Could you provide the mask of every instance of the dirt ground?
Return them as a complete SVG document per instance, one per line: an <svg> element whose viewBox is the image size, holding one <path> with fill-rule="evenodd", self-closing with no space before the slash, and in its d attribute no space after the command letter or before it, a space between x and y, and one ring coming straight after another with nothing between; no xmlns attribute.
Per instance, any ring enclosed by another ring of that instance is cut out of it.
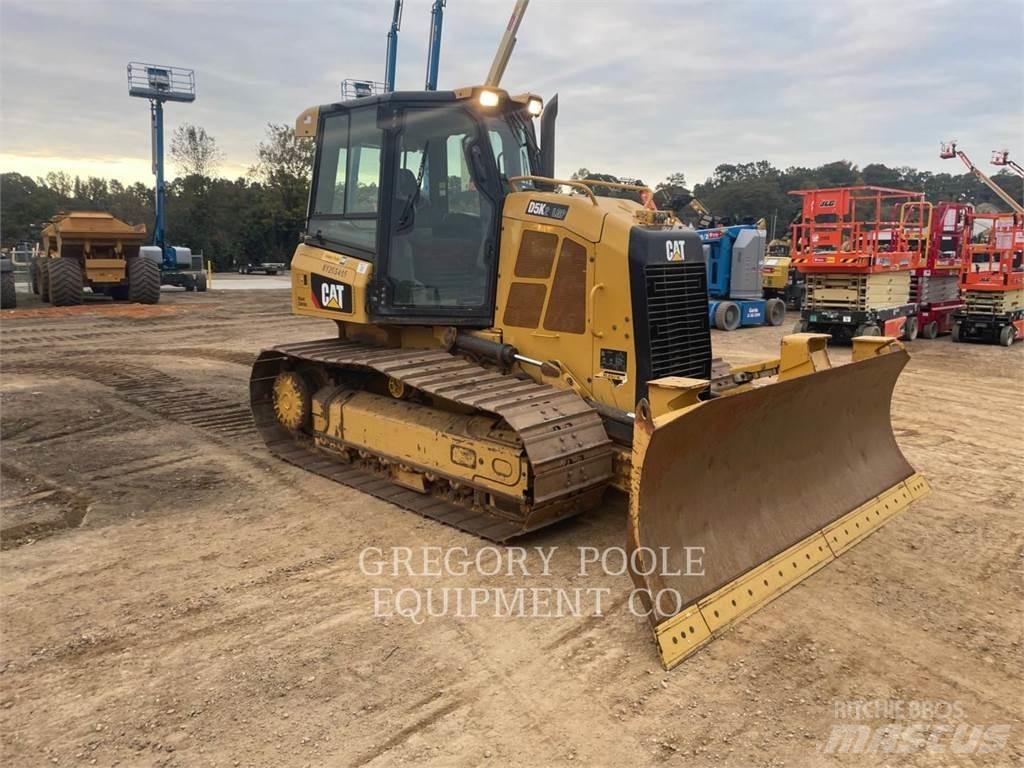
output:
<svg viewBox="0 0 1024 768"><path fill-rule="evenodd" d="M0 725L5 765L302 766L480 765L903 766L1018 765L1024 756L1021 687L1022 492L1020 450L1024 437L1021 388L1024 347L954 345L948 338L910 343L912 359L895 392L894 421L900 445L934 491L839 560L775 601L668 674L660 668L648 626L627 610L629 576L579 571L579 546L616 547L625 543L622 504L529 537L524 547L556 547L548 575L395 576L359 566L367 547L464 547L469 558L493 556L484 542L275 460L260 445L247 411L247 367L263 345L330 336L331 324L290 317L286 291L212 291L206 294L165 294L158 312L126 313L91 305L77 311L0 314L2 534ZM536 618L374 616L374 589L466 586L608 588L603 614ZM827 748L834 725L975 727L1009 726L1003 739L965 746L943 742L904 752ZM783 329L765 328L714 335L716 353L738 362L772 355Z"/></svg>

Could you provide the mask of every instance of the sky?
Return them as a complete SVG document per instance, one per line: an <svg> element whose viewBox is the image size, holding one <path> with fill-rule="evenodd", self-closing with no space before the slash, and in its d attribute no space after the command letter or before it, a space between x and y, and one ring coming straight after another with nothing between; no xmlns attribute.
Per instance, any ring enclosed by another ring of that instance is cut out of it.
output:
<svg viewBox="0 0 1024 768"><path fill-rule="evenodd" d="M512 92L559 93L556 172L564 178L580 167L654 183L681 170L691 184L705 180L718 164L767 160L779 167L813 166L839 159L960 173L961 166L938 158L939 141L954 138L985 169L991 149L1008 148L1018 161L1024 158L1024 0L675 0L532 0L502 85ZM204 127L226 155L219 175L235 177L248 171L267 123L291 123L305 107L339 100L342 78L382 79L392 1L302 0L114 0L0 0L0 169L38 177L50 171L151 183L148 103L127 96L126 65L130 60L194 68L198 95L193 104L168 104L165 115L168 134L184 121ZM483 82L514 0L449 0L445 11L439 87L445 89ZM397 89L423 89L431 0L405 0L398 55Z"/></svg>

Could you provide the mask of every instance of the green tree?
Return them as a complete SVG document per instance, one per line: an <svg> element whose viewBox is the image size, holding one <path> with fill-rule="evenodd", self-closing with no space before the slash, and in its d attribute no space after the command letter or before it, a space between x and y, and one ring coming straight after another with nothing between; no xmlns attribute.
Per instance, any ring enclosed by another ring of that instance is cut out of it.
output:
<svg viewBox="0 0 1024 768"><path fill-rule="evenodd" d="M204 128L185 123L177 127L173 133L170 145L170 156L183 175L213 176L224 159L223 153L219 148L214 137L208 134Z"/></svg>
<svg viewBox="0 0 1024 768"><path fill-rule="evenodd" d="M654 190L654 199L659 208L668 209L676 211L680 210L689 203L693 196L691 192L686 186L685 175L681 172L676 172L668 175L662 182L657 184Z"/></svg>
<svg viewBox="0 0 1024 768"><path fill-rule="evenodd" d="M268 185L281 177L304 180L308 183L311 178L314 149L314 143L310 140L297 137L293 128L285 124L268 123L266 131L266 139L257 145L257 162L249 172Z"/></svg>
<svg viewBox="0 0 1024 768"><path fill-rule="evenodd" d="M787 220L797 208L797 203L787 195L783 185L783 173L766 161L734 165L724 164L717 166L712 177L705 182L695 186L694 193L718 220L728 223L752 222L761 218Z"/></svg>
<svg viewBox="0 0 1024 768"><path fill-rule="evenodd" d="M272 252L274 259L288 261L305 225L306 209L312 172L314 142L296 136L293 127L281 124L267 124L267 138L257 146L257 163L250 169L250 175L259 180L269 195L264 210L270 220L272 231Z"/></svg>
<svg viewBox="0 0 1024 768"><path fill-rule="evenodd" d="M312 158L312 143L297 139L288 126L268 126L267 139L258 146L259 160L249 177L230 180L195 173L178 178L168 186L168 236L171 242L198 249L220 269L232 268L247 260L288 261L304 227ZM935 173L875 163L859 168L845 160L814 167L792 167L781 171L765 161L718 165L710 177L692 190L717 218L738 222L763 218L775 222L779 235L799 211L799 199L788 192L801 189L864 183L924 192L929 202L962 201L1004 212L1008 206L993 191L969 173ZM64 172L53 172L35 180L17 173L0 174L0 240L5 247L23 239L37 239L41 226L62 209L107 210L128 223L153 225L153 188L142 183L127 184L100 178L74 178ZM689 195L682 173L673 173L657 186L658 195ZM995 181L1024 204L1024 182L1007 171L993 175ZM580 168L573 178L618 181L617 177ZM596 184L596 192L616 196L633 196L627 192ZM359 192L375 197L377 189L368 186ZM449 182L454 194L456 177Z"/></svg>
<svg viewBox="0 0 1024 768"><path fill-rule="evenodd" d="M816 174L820 182L819 186L826 187L830 186L834 187L856 185L860 180L860 174L855 165L848 161L842 160L823 165L816 170Z"/></svg>
<svg viewBox="0 0 1024 768"><path fill-rule="evenodd" d="M623 179L612 174L593 172L585 168L581 168L570 176L572 180L604 181L611 183L625 183L643 186L643 181L636 179ZM633 191L620 189L612 187L595 184L590 187L596 195L606 197L628 199L639 201L639 194Z"/></svg>
<svg viewBox="0 0 1024 768"><path fill-rule="evenodd" d="M897 188L904 182L904 175L900 169L890 168L883 164L869 164L862 169L861 174L863 183L869 185Z"/></svg>
<svg viewBox="0 0 1024 768"><path fill-rule="evenodd" d="M63 198L71 198L73 190L73 180L71 176L65 172L60 171L58 172L48 172L44 178L38 180L38 184L49 189L50 191Z"/></svg>
<svg viewBox="0 0 1024 768"><path fill-rule="evenodd" d="M5 173L0 176L0 242L7 247L14 245L17 241L36 238L43 223L56 213L60 202L60 196L44 184L18 173Z"/></svg>

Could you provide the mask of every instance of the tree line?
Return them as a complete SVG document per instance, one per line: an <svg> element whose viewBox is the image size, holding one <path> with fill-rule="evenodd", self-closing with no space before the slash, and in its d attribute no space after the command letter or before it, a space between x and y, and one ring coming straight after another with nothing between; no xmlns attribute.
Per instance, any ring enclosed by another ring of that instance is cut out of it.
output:
<svg viewBox="0 0 1024 768"><path fill-rule="evenodd" d="M783 237L800 210L800 198L789 193L795 190L858 185L873 185L925 193L929 202L967 202L984 211L1007 211L1007 206L989 187L970 173L934 173L907 167L892 167L877 163L868 164L861 168L845 159L814 167L789 167L782 171L767 161L738 164L719 164L710 178L688 189L683 172L671 174L655 186L655 200L659 207L677 209L688 222L696 216L684 206L695 196L718 219L734 223L751 222L764 218L779 237ZM1024 179L1007 170L988 175L1002 189L1024 204ZM576 179L616 180L613 176L581 168L572 176ZM629 196L612 188L598 189L603 194Z"/></svg>
<svg viewBox="0 0 1024 768"><path fill-rule="evenodd" d="M198 127L184 124L173 134L169 154L182 175L167 184L167 242L201 251L217 270L227 270L252 261L289 261L304 227L312 164L312 142L298 139L290 126L269 124L265 139L257 146L257 162L245 176L232 180L216 175L223 158L214 138ZM788 192L799 189L866 184L922 191L930 202L959 201L1006 210L994 192L969 173L937 173L874 163L860 167L843 159L816 167L789 167L782 171L767 161L717 165L711 177L689 189L683 172L672 173L655 186L658 207L676 209L692 222L686 203L695 196L719 219L736 222L766 219L772 231L782 237L799 210L799 199ZM154 188L140 182L127 185L115 179L73 177L57 170L35 180L17 173L0 174L0 243L7 248L22 240L37 241L42 227L56 212L70 210L105 210L131 224L145 223L151 231L154 218ZM1024 182L1006 170L992 176L1002 188L1024 203ZM580 168L572 177L619 181L617 177ZM629 195L619 190L604 187L599 194Z"/></svg>
<svg viewBox="0 0 1024 768"><path fill-rule="evenodd" d="M264 140L257 147L257 161L245 176L232 180L215 175L223 157L213 138L200 128L188 125L177 128L170 144L170 159L182 174L166 185L166 243L186 246L210 260L216 270L229 270L251 261L289 261L304 227L312 164L313 143L296 138L291 126L268 124ZM155 217L154 187L138 182L127 185L115 179L73 177L57 170L35 180L19 173L0 173L0 243L7 248L22 240L37 242L42 228L59 211L82 210L105 210L131 224L145 223L151 233Z"/></svg>

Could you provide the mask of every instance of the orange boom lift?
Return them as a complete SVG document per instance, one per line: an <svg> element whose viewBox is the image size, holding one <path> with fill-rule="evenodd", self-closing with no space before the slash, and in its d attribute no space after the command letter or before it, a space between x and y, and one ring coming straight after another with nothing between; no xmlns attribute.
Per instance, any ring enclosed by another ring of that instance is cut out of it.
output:
<svg viewBox="0 0 1024 768"><path fill-rule="evenodd" d="M997 166L1008 167L1019 176L1024 177L1024 168L1014 161L1010 159L1008 150L993 150L991 157L991 163Z"/></svg>
<svg viewBox="0 0 1024 768"><path fill-rule="evenodd" d="M1010 209L1010 213L975 213L972 218L972 234L961 272L961 287L964 292L965 308L954 316L953 341L998 342L1004 346L1011 346L1016 339L1024 337L1024 210L1024 206L975 166L968 156L952 141L941 144L940 156L944 159L959 158L973 175L989 187ZM1009 165L1020 174L1020 167L1010 161L1007 152L993 152L992 162L997 165Z"/></svg>

